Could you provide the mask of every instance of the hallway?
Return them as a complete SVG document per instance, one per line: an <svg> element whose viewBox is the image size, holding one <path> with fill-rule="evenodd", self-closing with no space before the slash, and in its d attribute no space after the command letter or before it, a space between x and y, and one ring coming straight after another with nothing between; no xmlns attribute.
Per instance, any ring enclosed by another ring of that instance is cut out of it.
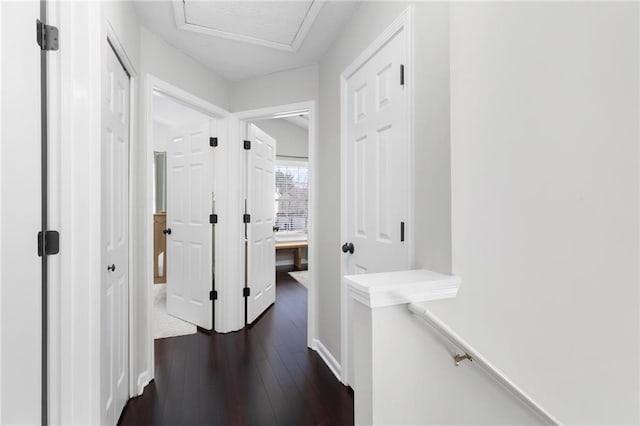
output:
<svg viewBox="0 0 640 426"><path fill-rule="evenodd" d="M290 277L286 271L278 270L277 275L277 301L253 327L236 333L207 335L200 332L194 335L155 340L155 378L141 396L130 400L120 419L119 425L310 425L323 424L340 425L353 424L353 398L345 387L340 384L316 353L306 347L307 311L307 290Z"/></svg>

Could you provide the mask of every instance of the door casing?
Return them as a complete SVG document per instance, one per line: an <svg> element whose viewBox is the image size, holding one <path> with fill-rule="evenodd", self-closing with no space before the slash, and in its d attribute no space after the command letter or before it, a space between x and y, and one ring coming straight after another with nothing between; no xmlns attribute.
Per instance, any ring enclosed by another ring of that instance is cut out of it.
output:
<svg viewBox="0 0 640 426"><path fill-rule="evenodd" d="M340 380L340 376L335 360L330 359L330 354L317 338L317 291L315 285L318 281L317 260L317 251L315 247L317 223L319 216L319 205L317 201L317 193L315 179L318 170L317 157L317 109L315 100L296 103L273 106L233 113L239 119L238 128L238 141L240 142L248 137L248 123L254 120L260 120L281 117L289 113L295 112L299 113L308 112L309 120L308 144L309 154L309 173L310 185L309 189L308 248L308 267L309 273L308 298L307 346L317 352ZM242 174L246 179L246 162L243 162ZM244 305L241 312L242 318L244 322ZM243 284L238 286L237 291L242 291ZM244 250L241 258L244 260Z"/></svg>

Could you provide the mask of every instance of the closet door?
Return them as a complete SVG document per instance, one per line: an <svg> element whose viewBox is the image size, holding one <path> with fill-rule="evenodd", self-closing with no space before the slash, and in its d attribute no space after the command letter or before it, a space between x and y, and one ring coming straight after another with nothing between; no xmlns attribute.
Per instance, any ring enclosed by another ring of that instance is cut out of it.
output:
<svg viewBox="0 0 640 426"><path fill-rule="evenodd" d="M130 89L129 77L111 47L106 45L106 52L102 98L102 135L101 148L102 170L102 196L101 200L102 228L101 334L101 413L103 424L110 425L116 424L128 398L129 336L128 314L129 310L129 222L129 149L130 119L129 115Z"/></svg>

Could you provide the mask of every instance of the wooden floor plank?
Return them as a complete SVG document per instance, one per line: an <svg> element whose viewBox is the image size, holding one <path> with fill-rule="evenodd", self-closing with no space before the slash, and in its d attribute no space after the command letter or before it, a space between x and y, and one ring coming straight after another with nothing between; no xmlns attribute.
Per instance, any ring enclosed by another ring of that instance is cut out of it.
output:
<svg viewBox="0 0 640 426"><path fill-rule="evenodd" d="M335 377L317 354L307 348L307 290L289 276L285 269L277 272L276 303L251 327L238 332L225 334L207 334L200 332L193 335L155 340L155 379L144 389L144 394L129 401L119 421L120 425L347 425L353 424L353 396Z"/></svg>

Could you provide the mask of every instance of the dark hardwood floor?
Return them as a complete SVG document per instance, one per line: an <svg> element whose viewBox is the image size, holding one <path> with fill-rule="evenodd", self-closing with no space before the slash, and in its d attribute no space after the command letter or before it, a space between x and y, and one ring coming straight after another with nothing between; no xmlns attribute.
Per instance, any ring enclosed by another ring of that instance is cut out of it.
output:
<svg viewBox="0 0 640 426"><path fill-rule="evenodd" d="M250 328L235 333L207 335L201 332L193 335L155 340L155 379L145 389L143 395L129 400L119 421L119 425L353 425L353 396L335 377L315 352L306 347L307 329L307 290L289 276L286 270L277 270L276 303Z"/></svg>

